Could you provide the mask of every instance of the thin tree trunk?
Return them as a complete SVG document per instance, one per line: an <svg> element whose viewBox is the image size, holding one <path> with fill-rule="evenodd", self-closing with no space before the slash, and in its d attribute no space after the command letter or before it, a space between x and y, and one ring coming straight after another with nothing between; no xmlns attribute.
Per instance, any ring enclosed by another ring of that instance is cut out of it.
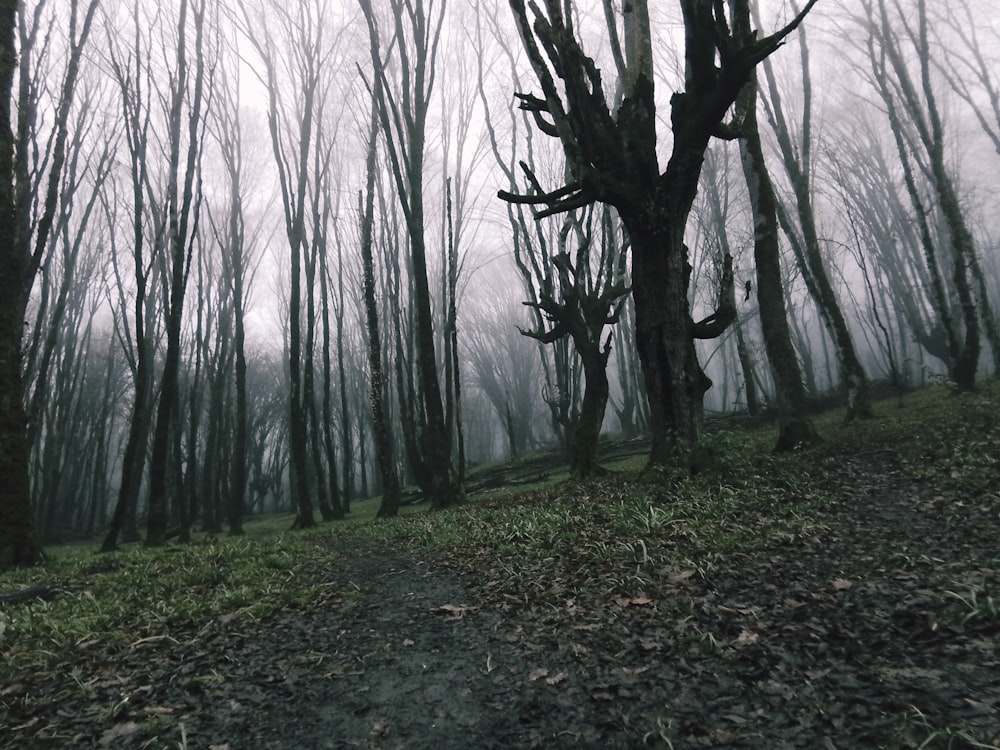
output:
<svg viewBox="0 0 1000 750"><path fill-rule="evenodd" d="M799 143L793 145L770 59L762 62L770 96L766 112L776 134L784 165L793 189L802 245L797 254L803 275L810 281L808 286L835 347L846 389L848 405L845 422L857 417L870 418L872 413L867 376L862 366L851 334L825 267L813 207L811 179L811 83L807 37L804 30L799 33L800 57L803 79L803 112ZM798 244L798 238L793 227L776 203L786 234ZM793 12L799 12L798 3L792 2Z"/></svg>
<svg viewBox="0 0 1000 750"><path fill-rule="evenodd" d="M321 306L323 376L322 391L322 424L319 428L322 434L323 452L329 474L330 490L330 512L333 519L342 519L344 515L338 483L338 463L333 440L332 376L331 371L331 330L329 305L329 276L327 264L327 248L325 237L319 255L319 263Z"/></svg>
<svg viewBox="0 0 1000 750"><path fill-rule="evenodd" d="M756 75L752 77L737 101L737 108L742 113L740 146L744 173L753 210L754 226L754 253L757 275L758 302L765 345L775 380L779 433L775 450L786 451L818 442L819 438L809 418L802 376L791 340L785 307L781 272L776 201L773 185L766 167L756 115L757 95Z"/></svg>
<svg viewBox="0 0 1000 750"><path fill-rule="evenodd" d="M343 492L342 497L342 504L344 515L349 513L354 490L354 449L352 439L352 422L349 416L345 351L345 339L346 335L344 323L345 305L345 290L343 260L343 249L338 241L338 304L336 312L337 332L337 359L340 395L340 408L342 475Z"/></svg>
<svg viewBox="0 0 1000 750"><path fill-rule="evenodd" d="M165 543L168 517L167 478L167 454L172 418L178 406L181 329L185 293L194 235L197 231L200 184L196 186L200 147L200 133L203 126L201 107L205 71L202 47L205 8L203 3L193 11L196 61L188 124L188 146L181 196L177 191L180 168L181 115L187 94L187 70L186 50L187 0L181 0L178 22L178 39L176 80L170 120L170 164L168 174L168 244L170 251L170 295L166 310L167 347L163 369L150 464L150 491L146 546L159 546Z"/></svg>
<svg viewBox="0 0 1000 750"><path fill-rule="evenodd" d="M43 555L31 506L27 420L24 403L25 394L22 367L22 335L29 295L48 243L57 205L65 158L69 112L73 99L82 51L88 37L97 2L92 0L85 12L82 26L78 28L77 2L71 4L68 23L70 48L66 71L58 93L50 164L45 193L38 203L43 207L32 230L31 197L39 197L27 179L27 159L37 146L29 141L34 109L23 98L31 83L22 86L17 102L13 102L14 82L18 69L18 52L26 56L31 50L25 45L18 51L15 36L20 2L0 0L0 476L5 477L7 486L0 497L0 569L39 563ZM16 142L11 116L15 108L18 113L18 130ZM28 65L20 66L22 84L27 78Z"/></svg>
<svg viewBox="0 0 1000 750"><path fill-rule="evenodd" d="M373 102L366 163L366 194L359 197L362 221L361 232L361 242L366 330L368 334L368 353L370 400L372 410L374 440L382 487L382 499L378 513L379 517L392 517L397 515L401 499L400 487L393 456L393 442L386 403L386 383L382 361L382 354L375 286L373 247L375 175L377 151L378 123L375 103ZM363 436L361 436L362 493L367 495L367 476Z"/></svg>

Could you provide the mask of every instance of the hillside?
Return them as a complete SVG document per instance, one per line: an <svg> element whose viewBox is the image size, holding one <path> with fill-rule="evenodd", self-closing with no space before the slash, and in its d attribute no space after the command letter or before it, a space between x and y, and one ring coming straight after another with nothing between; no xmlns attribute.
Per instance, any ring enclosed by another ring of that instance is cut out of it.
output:
<svg viewBox="0 0 1000 750"><path fill-rule="evenodd" d="M571 485L546 475L544 487L499 487L458 510L432 514L418 508L392 522L373 522L361 506L354 521L299 535L258 523L246 539L200 539L196 545L95 556L80 547L55 550L46 567L0 577L0 590L46 584L52 598L4 605L0 619L0 746L19 748L454 748L1000 748L1000 543L1000 394L994 381L977 394L957 396L940 387L879 405L877 419L841 427L836 412L819 421L824 446L784 457L767 454L770 430L720 432L710 438L719 464L693 480L652 485L635 482L636 459L610 464L617 472L598 482Z"/></svg>

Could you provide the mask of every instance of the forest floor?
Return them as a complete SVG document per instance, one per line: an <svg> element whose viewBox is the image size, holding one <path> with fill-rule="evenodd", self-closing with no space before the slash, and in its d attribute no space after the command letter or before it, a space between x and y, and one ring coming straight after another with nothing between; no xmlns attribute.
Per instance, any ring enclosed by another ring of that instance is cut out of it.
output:
<svg viewBox="0 0 1000 750"><path fill-rule="evenodd" d="M831 441L785 469L780 508L744 505L718 522L739 537L707 540L708 530L628 499L636 490L625 477L488 500L458 511L455 529L469 529L466 541L442 544L408 532L374 536L330 534L322 539L330 554L300 569L287 586L315 585L308 599L257 619L225 615L114 651L81 647L78 662L0 686L0 746L7 748L153 748L223 750L342 748L463 750L467 748L1000 748L1000 440L992 415L985 415L986 436L956 452L954 434L936 427L920 434L888 432ZM567 518L569 530L542 523L552 506ZM624 534L622 508L631 519Z"/></svg>

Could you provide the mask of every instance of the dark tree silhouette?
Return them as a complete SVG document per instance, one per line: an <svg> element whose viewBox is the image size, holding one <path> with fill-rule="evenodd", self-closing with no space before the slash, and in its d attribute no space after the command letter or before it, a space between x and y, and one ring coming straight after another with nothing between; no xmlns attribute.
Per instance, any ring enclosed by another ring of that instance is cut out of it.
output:
<svg viewBox="0 0 1000 750"><path fill-rule="evenodd" d="M82 55L98 3L91 0L80 15L79 2L70 3L68 18L68 56L65 72L57 90L52 139L43 147L48 165L48 174L29 172L30 154L37 156L38 145L31 137L35 130L35 101L39 91L28 75L22 75L16 103L13 98L19 67L15 37L21 4L12 0L1 0L0 5L0 473L6 486L0 496L0 568L35 564L43 557L31 507L28 462L29 454L21 350L26 310L33 282L47 248L59 200L59 188L65 163L69 116ZM32 47L22 39L21 66L27 66ZM24 20L26 27L37 33L40 14ZM18 116L16 134L11 117L15 111ZM36 205L41 208L38 216L31 213Z"/></svg>
<svg viewBox="0 0 1000 750"><path fill-rule="evenodd" d="M570 177L566 186L525 195L500 194L506 200L544 206L537 216L552 215L600 201L616 206L629 237L632 254L637 346L643 367L653 439L649 468L673 466L691 470L695 467L704 393L710 385L696 358L694 339L718 336L732 320L727 293L719 295L724 307L699 323L692 320L688 296L690 271L684 233L697 189L705 150L757 64L776 50L815 4L813 0L780 31L762 38L734 33L724 3L710 0L680 0L685 30L685 88L671 97L672 150L666 168L660 172L656 151L656 114L651 36L647 2L638 0L623 5L620 49L616 25L611 36L622 94L618 107L610 107L599 68L585 53L576 33L570 7L554 0L526 7L524 0L509 0L523 44L542 90L542 97L518 92L521 107L534 114L537 128L561 141ZM749 14L746 0L733 0L729 6L733 18Z"/></svg>
<svg viewBox="0 0 1000 750"><path fill-rule="evenodd" d="M921 241L934 286L933 298L948 340L950 377L960 390L973 390L981 351L980 324L972 278L972 268L976 263L975 243L960 202L954 179L946 162L946 136L932 79L926 2L918 0L916 24L904 23L900 34L890 18L885 0L863 0L868 32L867 45L874 79L886 109L903 169L907 190L920 227ZM926 173L931 185L936 206L944 220L952 265L951 288L958 300L959 315L953 315L942 268L942 248L938 248L932 235L929 207L917 184L913 161ZM917 75L911 72L908 54L916 54Z"/></svg>
<svg viewBox="0 0 1000 750"><path fill-rule="evenodd" d="M390 0L392 14L384 40L370 0L361 0L361 8L369 28L371 59L375 76L381 78L381 86L375 89L377 112L400 207L404 215L409 249L416 363L419 376L419 407L422 417L418 448L412 455L422 465L414 471L433 508L447 507L464 501L464 492L452 459L453 436L447 419L438 370L428 274L424 195L424 165L428 109L436 72L435 62L443 18L443 4L437 8L430 3ZM399 89L392 89L387 73L387 60L384 54L398 57Z"/></svg>
<svg viewBox="0 0 1000 750"><path fill-rule="evenodd" d="M571 338L584 373L585 387L580 409L573 423L570 445L570 473L573 478L587 478L601 473L598 454L598 442L610 392L607 366L611 348L611 334L603 341L604 328L617 324L629 289L625 284L625 253L618 240L609 211L605 209L600 217L594 217L591 209L582 218L568 213L560 233L560 251L552 258L557 288L542 288L537 301L524 303L543 312L548 324L544 329L521 332L545 343L552 343L566 336ZM575 242L575 250L572 257L566 248L570 240Z"/></svg>
<svg viewBox="0 0 1000 750"><path fill-rule="evenodd" d="M774 377L778 410L778 435L775 450L786 451L818 442L819 438L809 418L801 371L790 335L781 275L777 198L765 161L757 117L757 78L754 72L737 101L738 129L743 168L753 211L754 229L754 252L759 310L765 346ZM749 19L744 19L743 33L749 33Z"/></svg>
<svg viewBox="0 0 1000 750"><path fill-rule="evenodd" d="M847 396L847 411L844 421L872 416L867 375L858 356L857 349L825 265L821 250L813 203L812 146L812 85L806 33L804 29L798 37L802 77L802 113L797 143L793 138L771 60L765 60L762 66L767 84L768 97L764 100L766 117L776 136L783 164L792 188L797 226L791 219L781 200L774 202L778 219L790 240L804 280L835 347ZM797 10L798 4L793 2L792 7Z"/></svg>

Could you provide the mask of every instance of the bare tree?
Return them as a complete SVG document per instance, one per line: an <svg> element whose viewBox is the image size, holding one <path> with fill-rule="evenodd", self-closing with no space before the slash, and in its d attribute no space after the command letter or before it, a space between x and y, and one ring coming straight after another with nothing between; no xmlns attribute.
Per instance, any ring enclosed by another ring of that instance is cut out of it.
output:
<svg viewBox="0 0 1000 750"><path fill-rule="evenodd" d="M380 125L389 158L398 200L405 219L409 251L417 367L419 375L419 401L424 427L419 441L420 460L425 466L416 476L424 479L422 489L434 508L442 508L464 501L464 491L452 460L453 436L446 418L436 358L426 248L424 197L424 165L428 109L436 72L436 56L443 16L443 3L438 7L426 0L389 0L392 14L385 39L370 0L360 0L369 31L374 76L381 79L381 87L374 89ZM399 78L395 89L389 78L389 61L383 50L396 56L394 68Z"/></svg>
<svg viewBox="0 0 1000 750"><path fill-rule="evenodd" d="M685 89L671 98L672 148L666 168L660 173L656 149L656 112L649 8L645 0L624 3L620 18L609 9L612 42L622 95L616 107L610 105L599 68L585 53L575 31L571 7L554 0L531 6L531 16L523 0L510 2L527 55L543 92L541 97L519 92L521 107L533 113L539 129L561 141L571 179L561 188L524 195L500 194L504 199L544 206L538 216L552 215L600 201L616 207L629 236L632 253L637 345L643 366L653 434L650 468L676 466L693 470L701 419L702 398L710 383L698 364L693 340L718 335L729 323L733 314L724 309L697 323L692 320L688 294L690 267L683 235L697 190L705 150L756 65L777 49L816 2L812 0L787 26L764 38L734 34L723 3L706 0L681 0L685 32ZM740 14L745 2L736 2L734 16Z"/></svg>
<svg viewBox="0 0 1000 750"><path fill-rule="evenodd" d="M26 308L37 270L49 245L49 237L56 214L65 156L69 118L81 59L98 1L92 0L82 8L77 1L69 4L67 63L54 105L54 135L45 146L35 142L37 93L30 80L30 57L46 3L37 3L33 17L25 19L32 36L22 36L20 50L15 42L21 3L6 0L0 4L0 116L0 464L7 485L0 503L0 569L38 563L42 554L31 507L28 468L27 419L24 403L21 350ZM32 154L39 156L39 148L48 164L47 175L28 169ZM21 80L16 102L13 98L15 78ZM40 213L33 217L31 213L34 205L40 206ZM17 112L16 134L11 118ZM17 53L21 55L20 77Z"/></svg>
<svg viewBox="0 0 1000 750"><path fill-rule="evenodd" d="M478 91L485 118L488 139L495 163L500 170L510 191L516 190L519 181L518 152L533 174L538 172L538 166L556 162L555 155L535 144L528 113L520 112L509 102L501 109L507 116L502 122L496 114L487 87L487 75L494 65L487 62L486 28L503 55L503 61L516 86L520 86L518 67L515 51L498 19L481 7L477 16L476 56L478 64ZM559 239L559 223L554 221L532 221L523 203L507 202L506 213L512 236L513 258L531 316L531 328L538 333L544 331L548 323L541 304L541 295L558 296L558 272L553 261ZM540 341L537 349L543 377L542 398L548 409L551 430L565 453L570 454L573 428L580 410L582 385L578 358L573 357L570 336L560 336L548 342ZM502 86L505 102L509 101L505 81Z"/></svg>
<svg viewBox="0 0 1000 750"><path fill-rule="evenodd" d="M723 257L735 255L729 239L728 223L731 207L727 149L711 148L706 154L703 192L709 215L708 221L719 245L719 251ZM735 282L731 289L730 306L738 313L732 324L736 335L736 354L742 374L745 405L750 416L758 416L760 409L760 399L756 379L755 368L746 331L746 321L742 319L754 311L740 315L737 306ZM744 304L751 301L753 290L753 282L747 278L744 288Z"/></svg>
<svg viewBox="0 0 1000 750"><path fill-rule="evenodd" d="M598 460L598 441L610 392L607 367L612 337L604 338L604 327L616 325L629 289L624 283L626 257L609 209L605 207L600 216L594 217L592 208L579 218L573 211L567 214L560 233L559 252L552 257L557 283L542 289L537 302L524 303L541 310L549 325L542 330L521 331L547 344L567 336L571 338L584 372L585 388L579 413L574 421L570 452L570 475L575 478L588 478L602 473ZM567 248L572 242L576 246L571 256Z"/></svg>
<svg viewBox="0 0 1000 750"><path fill-rule="evenodd" d="M912 338L919 347L912 359L915 364L926 353L946 364L950 357L948 340L941 322L935 298L939 290L944 293L944 277L931 275L936 267L936 255L932 255L933 264L927 263L921 237L920 220L914 220L913 209L905 182L909 162L900 161L893 134L886 134L881 113L858 112L844 123L845 133L838 151L829 157L849 223L861 229L856 236L862 241L858 250L866 255L885 290L886 309L897 319L897 345L901 351L907 349Z"/></svg>
<svg viewBox="0 0 1000 750"><path fill-rule="evenodd" d="M255 49L263 69L258 76L267 89L268 129L279 182L289 256L288 363L289 381L288 398L292 496L296 511L295 527L304 528L314 525L310 477L315 477L316 443L309 443L310 405L315 408L314 393L310 391L313 374L305 365L312 356L308 331L304 342L302 325L312 326L316 321L303 310L314 290L303 289L304 272L308 270L310 243L326 235L327 228L314 225L316 212L308 197L322 196L322 181L329 177L317 156L323 119L333 75L332 64L341 42L344 27L337 28L330 3L325 0L300 0L289 7L238 0L243 31Z"/></svg>
<svg viewBox="0 0 1000 750"><path fill-rule="evenodd" d="M230 535L240 535L248 497L249 475L249 426L250 416L247 378L246 317L249 283L259 263L259 247L263 224L260 220L247 228L246 194L251 191L254 170L244 142L244 120L240 109L238 56L234 48L228 57L229 63L219 66L220 86L210 125L224 169L227 201L222 208L207 211L216 246L221 258L223 283L227 288L220 291L220 303L228 300L228 304L220 304L219 316L227 319L220 326L220 345L224 344L223 330L229 331L231 318L233 368L219 375L233 377L233 440L230 469L229 493L225 505Z"/></svg>
<svg viewBox="0 0 1000 750"><path fill-rule="evenodd" d="M175 78L170 96L169 129L169 157L166 204L167 248L169 252L169 295L166 301L166 347L150 464L149 511L146 544L151 547L165 544L168 524L167 467L171 429L178 406L182 322L185 296L194 240L197 234L201 199L200 158L205 123L202 110L207 87L206 71L208 66L204 46L206 5L204 0L193 0L190 22L194 31L193 70L188 67L188 0L180 0L177 21L177 42ZM186 146L185 161L181 164L182 145Z"/></svg>
<svg viewBox="0 0 1000 750"><path fill-rule="evenodd" d="M916 25L901 15L891 20L887 0L862 0L868 32L867 44L874 80L886 109L904 171L906 185L920 228L921 241L934 285L934 300L949 342L949 366L951 377L960 390L974 389L981 347L979 317L969 272L975 255L975 243L967 224L945 156L945 131L932 81L927 11L925 0L917 0ZM936 205L945 223L952 266L951 285L959 301L960 318L952 317L941 268L941 254L932 235L929 210L918 188L913 162L919 164L933 188ZM902 46L905 42L915 54L918 70L915 78Z"/></svg>
<svg viewBox="0 0 1000 750"><path fill-rule="evenodd" d="M361 225L360 240L363 275L363 288L368 360L369 398L371 407L376 457L381 481L382 498L378 513L379 517L392 517L398 514L401 498L400 484L395 464L392 432L389 421L387 390L388 384L385 376L376 293L373 246L374 242L374 203L376 187L378 124L377 98L373 91L372 106L366 158L366 186L364 194L359 196L359 214ZM372 82L376 90L382 85L380 77Z"/></svg>
<svg viewBox="0 0 1000 750"><path fill-rule="evenodd" d="M483 294L477 295L477 303L471 311L465 337L468 366L472 376L472 382L485 397L491 407L506 439L508 455L514 459L532 447L536 435L534 426L537 398L540 387L539 368L534 344L522 336L512 323L521 307L502 289L495 289L492 295Z"/></svg>
<svg viewBox="0 0 1000 750"><path fill-rule="evenodd" d="M112 167L118 129L116 119L102 115L107 88L98 77L82 74L66 142L66 156L57 211L53 223L45 262L38 267L31 304L33 322L24 343L23 368L28 419L27 438L31 452L32 503L43 541L74 533L81 521L76 515L75 499L89 483L90 476L84 474L102 444L81 437L94 428L87 416L99 410L101 401L91 380L99 380L104 360L95 365L91 343L95 336L95 322L103 302L102 288L108 267L106 254L108 230L100 221L100 195Z"/></svg>
<svg viewBox="0 0 1000 750"><path fill-rule="evenodd" d="M780 257L777 198L765 161L757 115L757 78L755 70L737 100L737 126L744 174L753 211L754 227L754 256L756 268L757 294L764 342L775 381L778 410L778 436L775 450L785 451L820 442L809 417L801 371L791 339L784 299ZM749 15L734 20L734 32L750 36Z"/></svg>
<svg viewBox="0 0 1000 750"><path fill-rule="evenodd" d="M835 346L847 395L848 407L845 420L872 415L867 377L825 265L815 215L813 196L813 180L812 85L807 34L804 28L798 36L802 81L802 112L797 141L793 142L791 128L771 60L764 59L762 66L767 84L767 97L763 99L766 117L776 136L783 164L792 188L797 225L793 222L780 198L775 204L778 218L791 243L808 289L821 314L822 319ZM793 2L792 7L797 12L799 3Z"/></svg>
<svg viewBox="0 0 1000 750"><path fill-rule="evenodd" d="M971 111L996 152L1000 156L1000 77L997 76L995 54L991 57L990 48L1000 42L1000 34L995 26L990 27L979 22L977 11L969 0L936 5L932 10L935 14L931 28L938 30L938 49L942 52L933 62L942 73L950 86ZM1000 324L990 298L990 289L978 255L974 253L970 260L970 270L976 282L977 297L984 331L991 345L995 375L1000 372ZM942 38L945 33L955 34L958 43Z"/></svg>
<svg viewBox="0 0 1000 750"><path fill-rule="evenodd" d="M128 151L132 217L130 242L134 289L129 291L118 261L115 234L111 236L113 265L118 305L116 319L119 340L122 344L133 379L133 395L117 501L101 549L106 552L116 548L119 535L124 531L132 532L139 492L144 472L150 425L153 384L155 307L158 298L149 282L152 264L147 255L147 217L148 161L151 119L149 54L148 39L143 38L138 3L132 7L132 50L112 44L113 24L107 20L108 58L109 66L120 96L125 145ZM116 225L120 201L116 191L102 198L105 217L111 226ZM131 329L128 319L130 297L132 301Z"/></svg>

